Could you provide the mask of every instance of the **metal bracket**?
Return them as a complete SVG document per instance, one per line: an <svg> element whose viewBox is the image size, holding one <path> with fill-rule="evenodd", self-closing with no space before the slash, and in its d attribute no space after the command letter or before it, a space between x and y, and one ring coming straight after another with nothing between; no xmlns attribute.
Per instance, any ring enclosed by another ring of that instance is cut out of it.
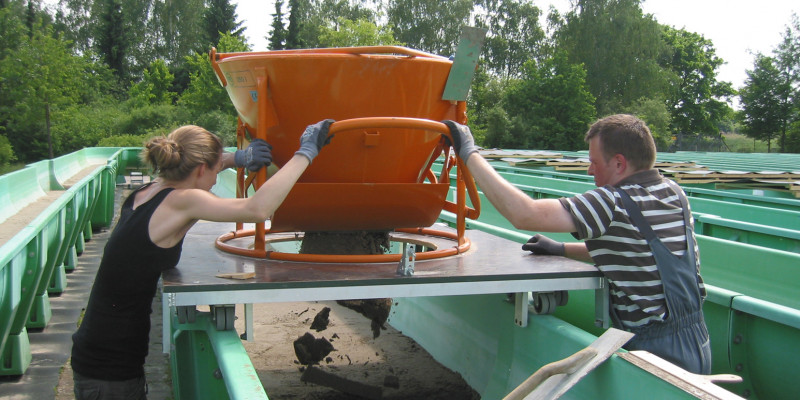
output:
<svg viewBox="0 0 800 400"><path fill-rule="evenodd" d="M531 292L521 292L519 293L515 293L514 297L515 311L515 318L514 320L515 324L521 327L526 327L528 323L529 304L531 300Z"/></svg>
<svg viewBox="0 0 800 400"><path fill-rule="evenodd" d="M403 242L402 254L403 256L400 261L397 268L397 274L403 276L410 276L414 274L414 265L416 256L415 247L414 245L410 245L406 242Z"/></svg>
<svg viewBox="0 0 800 400"><path fill-rule="evenodd" d="M595 290L595 326L605 329L609 328L611 324L610 321L610 307L609 289L607 279L603 278L602 281L602 287Z"/></svg>
<svg viewBox="0 0 800 400"><path fill-rule="evenodd" d="M523 292L515 294L515 324L521 327L527 326L529 313L536 315L543 315L552 314L555 310L557 306L563 306L567 304L568 300L568 291L557 291L553 292Z"/></svg>

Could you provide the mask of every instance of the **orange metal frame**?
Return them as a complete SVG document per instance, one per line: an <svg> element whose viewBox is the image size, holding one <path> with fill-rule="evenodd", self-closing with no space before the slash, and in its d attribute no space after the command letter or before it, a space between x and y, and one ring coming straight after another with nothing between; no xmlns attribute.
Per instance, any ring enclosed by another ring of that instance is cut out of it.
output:
<svg viewBox="0 0 800 400"><path fill-rule="evenodd" d="M474 181L462 160L455 155L450 155L448 143L453 143L449 130L442 122L411 116L373 116L346 118L341 116L358 115L358 111L345 110L347 105L330 106L331 117L340 118L330 126L330 134L337 137L317 158L301 180L296 186L298 192L315 189L326 184L338 184L343 188L366 189L334 200L340 202L330 207L345 207L349 202L363 201L388 203L375 208L379 213L390 214L399 207L398 202L420 202L417 208L427 209L425 223L438 215L442 209L457 215L456 234L422 227L390 226L395 231L453 239L457 244L451 248L439 249L418 254L420 260L449 256L467 251L471 243L465 236L465 218L476 219L480 213L480 201ZM269 87L269 71L260 70L250 76L240 71L226 72L220 66L220 61L229 58L263 57L266 53L239 53L217 54L213 48L210 54L211 64L221 83L228 91L240 115L237 131L237 148L244 148L247 144L247 132L253 138L260 138L271 142L283 140L280 153L276 152L275 162L279 166L290 158L302 132L297 126L317 121L294 121L297 117L285 118L285 105L276 105L274 100L279 96L274 88ZM272 228L267 231L265 223L258 223L254 230L244 230L241 223L236 223L236 231L220 236L215 243L220 250L239 255L290 261L359 263L400 261L401 254L371 255L316 255L284 253L265 250L266 235L297 228L296 223L309 208L294 205L309 200L290 194L272 220ZM399 54L401 58L426 57L441 63L443 58L409 49L389 46L269 52L269 56L283 57L331 55L335 57L360 56L375 53ZM431 105L433 111L421 111L423 117L427 113L466 124L466 103L440 100ZM266 169L246 175L241 167L237 172L237 197L246 197L251 186L256 190L268 179ZM356 228L380 230L397 220L363 216L364 221L356 221ZM241 99L241 93L235 94L228 84L231 79L242 75L247 76L239 79L240 86L246 85L256 105L255 109ZM449 171L457 165L456 201L437 200L450 189ZM254 236L254 247L249 249L228 245L230 239ZM277 121L278 115L294 124L293 132L283 133L276 128L282 121ZM446 157L439 177L430 169L433 163L443 152ZM404 198L401 194L409 184L427 192L430 196L418 196L413 192ZM337 213L321 213L315 219L331 216L335 225L346 221L335 221ZM397 149L407 152L398 157L387 153ZM382 161L391 158L399 163L385 166ZM442 81L441 66L437 66L437 79ZM360 162L343 163L339 160L356 160ZM387 112L379 107L371 113ZM413 223L421 220L412 219L401 223ZM473 206L467 206L467 193ZM337 176L330 176L335 168ZM428 92L421 96L433 97ZM350 215L355 220L363 217Z"/></svg>

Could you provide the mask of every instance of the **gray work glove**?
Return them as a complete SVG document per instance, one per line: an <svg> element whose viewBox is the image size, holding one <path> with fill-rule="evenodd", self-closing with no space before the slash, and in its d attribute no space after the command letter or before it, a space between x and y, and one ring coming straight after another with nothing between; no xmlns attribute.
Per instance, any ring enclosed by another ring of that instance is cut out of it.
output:
<svg viewBox="0 0 800 400"><path fill-rule="evenodd" d="M526 244L522 245L522 249L529 251L536 255L548 255L565 256L565 244L551 239L541 234L535 234Z"/></svg>
<svg viewBox="0 0 800 400"><path fill-rule="evenodd" d="M472 153L478 152L478 148L474 143L473 137L469 128L465 125L460 124L451 120L444 120L443 123L448 126L453 140L452 146L460 158L465 162Z"/></svg>
<svg viewBox="0 0 800 400"><path fill-rule="evenodd" d="M328 136L330 125L336 121L331 119L327 119L308 126L300 138L300 147L295 154L299 154L304 156L309 159L310 163L317 156L321 148L330 142L330 140L333 136Z"/></svg>
<svg viewBox="0 0 800 400"><path fill-rule="evenodd" d="M246 149L238 150L234 152L234 162L237 168L242 168L246 167L249 171L254 172L259 170L263 167L269 166L272 161L272 153L271 155L272 146L262 139L254 139L248 146Z"/></svg>

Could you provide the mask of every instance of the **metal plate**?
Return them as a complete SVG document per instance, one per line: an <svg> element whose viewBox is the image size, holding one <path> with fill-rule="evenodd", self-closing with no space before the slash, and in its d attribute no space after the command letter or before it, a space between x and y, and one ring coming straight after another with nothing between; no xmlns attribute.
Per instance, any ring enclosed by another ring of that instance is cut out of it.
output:
<svg viewBox="0 0 800 400"><path fill-rule="evenodd" d="M471 294L550 290L597 289L602 287L602 274L591 265L561 257L535 256L521 250L518 243L477 231L468 231L466 236L473 242L470 250L463 254L431 260L416 260L414 274L409 276L397 275L397 263L337 264L291 262L243 257L222 252L214 247L215 238L232 229L232 224L201 221L190 230L185 240L182 258L178 266L163 273L163 292L173 294L172 305L236 303L309 300L325 300L382 297L406 297L457 294ZM218 273L255 272L255 278L246 281L217 278ZM447 241L423 236L424 241L437 242L437 245L447 245ZM441 230L451 230L444 226L434 228Z"/></svg>

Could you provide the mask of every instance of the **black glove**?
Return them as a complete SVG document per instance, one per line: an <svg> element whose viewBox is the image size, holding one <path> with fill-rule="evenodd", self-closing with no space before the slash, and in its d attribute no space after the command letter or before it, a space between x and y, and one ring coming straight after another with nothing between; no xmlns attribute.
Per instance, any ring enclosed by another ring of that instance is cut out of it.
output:
<svg viewBox="0 0 800 400"><path fill-rule="evenodd" d="M272 153L271 155L272 146L262 139L254 139L248 146L246 149L234 151L234 162L237 168L241 168L246 167L249 171L253 172L257 171L263 167L271 165L272 159Z"/></svg>
<svg viewBox="0 0 800 400"><path fill-rule="evenodd" d="M565 244L551 239L541 234L535 234L526 244L522 245L522 249L529 251L536 255L548 255L565 256Z"/></svg>
<svg viewBox="0 0 800 400"><path fill-rule="evenodd" d="M465 125L460 124L451 120L444 120L443 123L448 126L454 143L452 145L455 151L465 163L470 154L478 152L477 146L475 146L473 137L469 128Z"/></svg>
<svg viewBox="0 0 800 400"><path fill-rule="evenodd" d="M310 163L317 156L320 150L324 145L328 144L333 136L328 137L329 126L336 121L330 119L326 119L315 124L307 126L300 139L300 147L295 154L300 154L308 158Z"/></svg>

